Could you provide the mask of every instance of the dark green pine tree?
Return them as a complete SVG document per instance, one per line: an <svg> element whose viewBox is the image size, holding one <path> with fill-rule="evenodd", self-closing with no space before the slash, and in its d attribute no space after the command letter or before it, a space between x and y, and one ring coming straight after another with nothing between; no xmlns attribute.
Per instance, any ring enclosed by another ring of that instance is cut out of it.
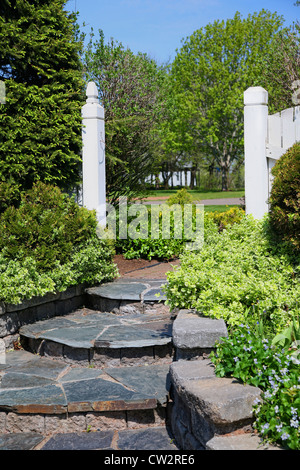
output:
<svg viewBox="0 0 300 470"><path fill-rule="evenodd" d="M82 51L82 42L79 38L76 15L65 10L66 0L0 0L0 80L5 83L6 97L5 104L0 104L0 181L28 190L36 180L56 185L65 190L73 189L79 181L81 154L81 110L85 97L80 55Z"/></svg>

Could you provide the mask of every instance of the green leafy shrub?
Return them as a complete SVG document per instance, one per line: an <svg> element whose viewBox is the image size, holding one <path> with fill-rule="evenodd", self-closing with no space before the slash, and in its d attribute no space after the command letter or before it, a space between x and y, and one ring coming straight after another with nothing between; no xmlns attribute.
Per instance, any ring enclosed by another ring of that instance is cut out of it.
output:
<svg viewBox="0 0 300 470"><path fill-rule="evenodd" d="M290 350L284 350L280 347L272 343L271 339L265 338L260 329L252 329L242 324L229 334L228 338L222 338L222 342L218 343L215 351L210 357L215 366L216 375L220 377L234 377L245 383L258 387L262 392L261 399L254 405L254 415L255 419L254 426L261 434L263 438L271 442L280 444L290 449L300 449L299 433L300 405L299 380L299 360L294 358Z"/></svg>
<svg viewBox="0 0 300 470"><path fill-rule="evenodd" d="M142 235L135 238L129 237L122 239L117 235L116 246L117 252L123 254L125 258L130 259L134 258L159 259L164 260L171 259L178 256L189 249L189 242L194 240L198 233L203 233L202 224L206 227L205 233L208 235L213 233L217 235L217 226L211 220L207 219L201 210L197 209L196 205L190 205L192 217L187 217L186 223L184 220L184 208L179 204L174 204L172 209L165 205L164 209L169 215L170 219L170 223L167 221L166 225L169 230L167 234L164 231L164 217L161 206L155 206L155 210L159 211L158 215L159 223L159 228L156 239L153 235L151 223L151 219L153 212L148 208L148 214L137 232ZM178 219L174 211L179 210L182 218L178 226ZM129 227L132 219L128 216L128 225Z"/></svg>
<svg viewBox="0 0 300 470"><path fill-rule="evenodd" d="M32 189L22 194L19 207L9 206L0 217L0 250L4 250L5 255L10 259L21 260L32 256L36 261L39 270L48 270L52 268L57 260L63 263L69 260L73 248L89 240L92 236L96 236L97 221L95 215L90 211L77 205L74 199L62 193L58 187L47 185L41 182L34 184Z"/></svg>
<svg viewBox="0 0 300 470"><path fill-rule="evenodd" d="M82 284L92 285L98 283L111 281L117 275L117 271L116 267L112 261L113 252L110 246L105 241L95 238L73 250L67 263L62 263L57 260L51 270L45 271L40 271L36 260L31 257L27 257L21 260L16 260L8 259L3 253L0 253L0 301L14 304L18 304L24 300L37 296L42 296L50 292L64 291L70 286Z"/></svg>
<svg viewBox="0 0 300 470"><path fill-rule="evenodd" d="M94 212L78 206L73 199L62 193L58 187L38 183L33 186L32 190L22 193L21 201L19 207L9 206L0 216L0 301L17 304L34 296L41 296L49 292L62 291L70 286L83 283L92 284L112 280L117 274L116 267L113 262L114 246L111 241L98 238L97 233L97 220Z"/></svg>
<svg viewBox="0 0 300 470"><path fill-rule="evenodd" d="M244 210L238 207L234 207L226 211L222 212L212 211L214 212L209 212L207 213L207 217L209 217L217 224L220 231L224 230L225 229L233 224L241 221L245 214Z"/></svg>
<svg viewBox="0 0 300 470"><path fill-rule="evenodd" d="M167 203L170 206L176 204L184 205L185 204L192 204L193 202L193 198L186 188L183 188L179 190L173 195L168 198Z"/></svg>
<svg viewBox="0 0 300 470"><path fill-rule="evenodd" d="M245 321L246 314L249 321L255 322L256 318L254 308L259 307L264 313L264 320L272 330L278 331L285 327L288 321L296 312L300 292L299 281L299 265L292 264L289 255L279 247L270 245L268 230L268 220L256 221L247 215L240 222L219 233L211 232L210 236L205 236L205 242L203 247L200 251L181 255L181 265L167 274L168 282L165 288L168 303L171 308L192 308L204 315L213 318L222 318L230 325L236 325Z"/></svg>
<svg viewBox="0 0 300 470"><path fill-rule="evenodd" d="M289 243L298 251L300 251L300 143L298 142L285 153L276 163L272 170L274 178L270 196L270 220L275 232L285 241Z"/></svg>

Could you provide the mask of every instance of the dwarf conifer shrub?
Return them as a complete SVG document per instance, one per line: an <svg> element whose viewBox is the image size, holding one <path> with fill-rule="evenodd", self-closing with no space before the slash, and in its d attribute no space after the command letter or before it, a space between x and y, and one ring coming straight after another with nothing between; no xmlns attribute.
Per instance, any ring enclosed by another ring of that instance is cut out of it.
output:
<svg viewBox="0 0 300 470"><path fill-rule="evenodd" d="M20 186L10 181L5 181L7 182L0 182L0 213L4 212L8 207L13 206L18 206L20 202Z"/></svg>
<svg viewBox="0 0 300 470"><path fill-rule="evenodd" d="M298 251L300 251L300 141L292 147L278 160L273 168L272 173L274 177L270 198L270 222L275 232L279 235L281 239L292 245Z"/></svg>
<svg viewBox="0 0 300 470"><path fill-rule="evenodd" d="M96 236L97 221L94 213L82 207L78 206L74 199L61 192L59 188L39 182L34 185L31 190L22 193L19 207L9 206L0 216L0 248L8 259L23 260L28 257L32 257L36 260L38 271L44 271L52 269L57 261L64 263L68 261L74 249Z"/></svg>
<svg viewBox="0 0 300 470"><path fill-rule="evenodd" d="M21 202L13 206L9 190L3 196L3 200L8 206L5 211L0 214L0 302L17 304L35 296L42 296L50 292L64 291L71 286L81 284L92 285L113 280L118 274L116 266L113 262L114 244L109 240L100 239L97 235L97 221L95 213L77 205L74 199L62 193L58 187L47 185L43 183L36 183L31 190L21 193Z"/></svg>

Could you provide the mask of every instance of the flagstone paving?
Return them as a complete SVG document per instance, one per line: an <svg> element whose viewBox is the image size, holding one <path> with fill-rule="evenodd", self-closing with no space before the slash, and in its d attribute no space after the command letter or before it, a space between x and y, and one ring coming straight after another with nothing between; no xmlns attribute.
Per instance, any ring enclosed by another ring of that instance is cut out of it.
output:
<svg viewBox="0 0 300 470"><path fill-rule="evenodd" d="M7 352L5 364L0 364L0 408L6 412L33 414L39 413L56 414L93 411L144 410L156 409L158 405L166 406L170 389L169 372L169 364L98 369L74 366L19 350ZM35 448L49 450L85 450L94 449L101 450L114 449L118 450L157 449L173 450L177 449L169 430L164 425L152 428L112 430L103 431L55 434L51 436L36 432L0 434L0 450L30 450Z"/></svg>
<svg viewBox="0 0 300 470"><path fill-rule="evenodd" d="M119 431L112 430L76 433L58 433L50 437L46 437L38 433L24 433L6 434L0 435L0 450L44 450L48 451L55 450L133 450L156 450L154 451L165 450L176 451L178 448L170 431L165 427L159 427L155 428L138 429Z"/></svg>
<svg viewBox="0 0 300 470"><path fill-rule="evenodd" d="M56 348L54 356L66 357L63 347L67 348L68 359L78 351L83 355L83 351L86 350L86 362L92 362L94 357L92 353L101 353L105 350L118 350L117 355L121 356L121 349L125 355L127 350L150 347L158 349L162 346L170 346L172 342L172 320L169 315L152 313L146 314L138 313L119 315L108 312L98 312L84 308L64 317L57 317L21 327L20 332L21 341L26 348L41 354L49 346L53 348L53 344L60 345L62 349ZM48 350L47 354L51 355Z"/></svg>
<svg viewBox="0 0 300 470"><path fill-rule="evenodd" d="M1 383L0 388L0 408L8 411L32 413L49 413L60 414L69 412L114 410L151 409L157 408L158 403L165 406L170 386L168 378L169 365L126 367L122 368L94 369L71 366L51 359L33 355L23 350L7 352L6 364L0 366Z"/></svg>
<svg viewBox="0 0 300 470"><path fill-rule="evenodd" d="M51 435L37 432L12 432L0 435L0 449L79 449L133 449L173 450L177 448L168 429L164 424L164 419L152 422L147 414L168 406L170 386L169 373L171 354L165 359L164 354L172 344L172 334L173 320L168 308L158 308L164 305L157 300L165 300L161 287L164 281L158 279L142 281L138 279L122 279L87 290L87 296L95 302L103 300L119 302L113 311L103 311L85 307L63 316L54 317L23 326L20 330L20 337L25 349L6 352L5 364L0 364L0 415L13 414L17 416L67 416L71 414L103 413L125 413L128 418L136 429L119 428L86 432L65 432ZM97 362L92 352L102 355L111 354L112 362ZM87 362L77 361L76 352L78 357L83 355L82 351L86 351ZM162 363L156 363L151 356L151 350L158 360L162 359ZM135 416L137 412L147 413L143 418ZM132 360L122 362L127 353Z"/></svg>

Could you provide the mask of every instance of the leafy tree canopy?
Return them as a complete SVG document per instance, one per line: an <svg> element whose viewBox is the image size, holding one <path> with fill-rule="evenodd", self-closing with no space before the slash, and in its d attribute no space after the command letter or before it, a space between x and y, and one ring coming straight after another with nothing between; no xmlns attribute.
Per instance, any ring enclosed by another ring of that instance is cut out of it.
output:
<svg viewBox="0 0 300 470"><path fill-rule="evenodd" d="M226 21L216 21L194 32L191 36L184 40L181 48L178 52L171 69L172 83L172 91L177 112L174 120L170 120L168 132L171 137L178 136L181 138L175 144L189 156L201 153L215 160L222 172L222 190L228 189L228 172L233 162L243 158L243 94L246 89L251 86L261 85L261 79L266 57L275 34L282 28L283 18L264 10L260 12L250 15L244 20L238 11L233 18Z"/></svg>
<svg viewBox="0 0 300 470"><path fill-rule="evenodd" d="M94 80L98 87L100 100L105 109L106 153L106 161L107 193L110 201L114 202L119 195L134 196L143 189L145 179L152 171L155 164L159 146L159 139L157 131L158 122L164 118L164 102L165 72L156 62L143 53L134 54L129 48L125 48L121 43L111 39L106 44L103 32L99 30L99 38L95 40L93 30L90 42L84 56L85 69L87 80Z"/></svg>

